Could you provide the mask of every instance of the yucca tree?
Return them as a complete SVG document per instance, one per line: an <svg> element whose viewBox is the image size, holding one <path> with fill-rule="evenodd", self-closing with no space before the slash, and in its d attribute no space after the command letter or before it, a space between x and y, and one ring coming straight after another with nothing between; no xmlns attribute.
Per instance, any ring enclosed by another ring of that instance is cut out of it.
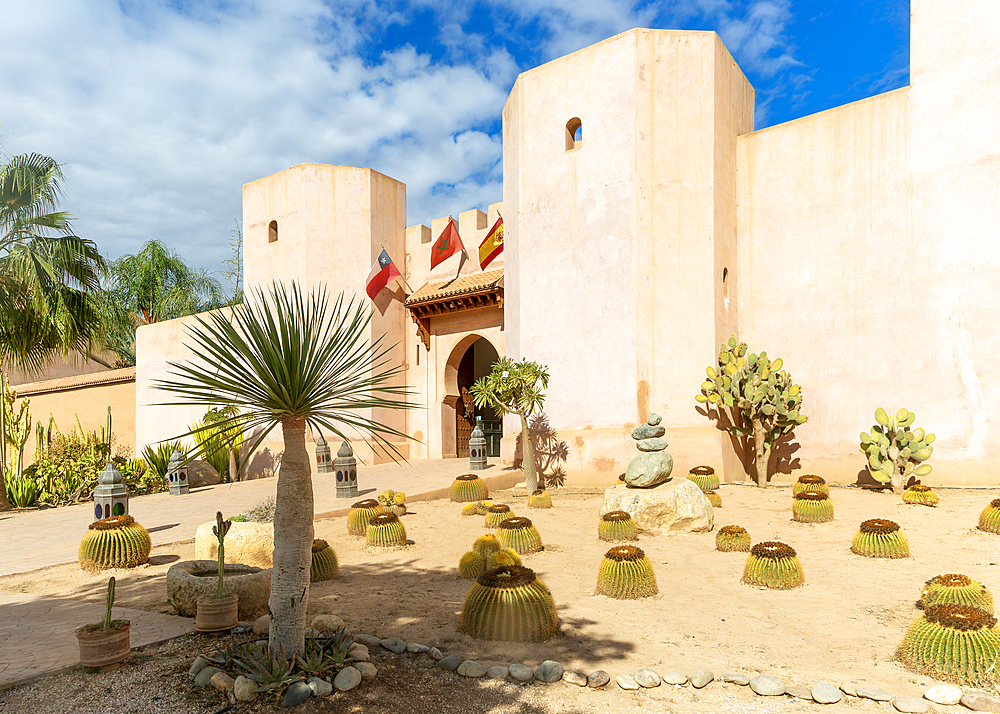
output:
<svg viewBox="0 0 1000 714"><path fill-rule="evenodd" d="M275 651L303 654L307 611L313 531L313 494L309 458L305 442L306 425L348 438L347 431L371 440L375 449L394 458L402 456L386 437L408 438L403 432L364 416L368 409L409 409L407 387L393 383L403 366L390 364L390 350L381 337L369 342L370 308L340 296L331 302L324 287L305 293L296 282L289 287L277 282L269 290L250 289L244 303L201 316L188 329L187 345L194 356L191 362L171 363L171 378L156 381L156 388L183 396L184 400L167 403L234 407L239 415L208 426L213 429L239 427L249 432L261 429L250 443L251 454L273 428L281 425L284 447L276 490L273 569L269 609L271 614L270 647Z"/></svg>

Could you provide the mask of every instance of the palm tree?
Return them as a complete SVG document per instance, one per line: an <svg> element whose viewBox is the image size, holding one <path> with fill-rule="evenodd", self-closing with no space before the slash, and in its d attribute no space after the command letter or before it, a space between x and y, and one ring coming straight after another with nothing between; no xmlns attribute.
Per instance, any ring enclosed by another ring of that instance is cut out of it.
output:
<svg viewBox="0 0 1000 714"><path fill-rule="evenodd" d="M402 456L386 437L409 438L405 433L364 416L370 409L404 409L413 406L404 399L410 390L393 382L402 371L401 365L389 365L390 346L383 346L381 337L369 343L370 309L341 295L330 305L324 287L305 293L296 282L289 289L277 282L268 290L250 290L244 303L211 313L188 328L192 361L171 364L173 379L156 380L155 387L184 397L183 401L167 403L235 406L238 415L210 425L214 430L238 425L249 432L259 427L258 436L250 442L251 454L270 431L280 424L285 445L276 488L273 570L269 609L271 614L270 647L301 654L304 650L313 531L313 497L310 460L305 444L305 428L324 429L346 439L345 426L372 440L373 447L395 459Z"/></svg>

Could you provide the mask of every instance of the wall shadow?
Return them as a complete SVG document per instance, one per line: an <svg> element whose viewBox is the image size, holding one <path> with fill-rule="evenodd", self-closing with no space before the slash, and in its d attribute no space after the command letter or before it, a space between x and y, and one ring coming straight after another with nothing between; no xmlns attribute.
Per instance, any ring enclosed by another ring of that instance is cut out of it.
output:
<svg viewBox="0 0 1000 714"><path fill-rule="evenodd" d="M551 425L544 411L529 419L529 432L535 454L535 461L540 487L551 488L564 486L566 475L563 466L568 458L568 444L558 439L558 434ZM523 465L523 434L519 433L516 438L514 458L510 469L521 469Z"/></svg>

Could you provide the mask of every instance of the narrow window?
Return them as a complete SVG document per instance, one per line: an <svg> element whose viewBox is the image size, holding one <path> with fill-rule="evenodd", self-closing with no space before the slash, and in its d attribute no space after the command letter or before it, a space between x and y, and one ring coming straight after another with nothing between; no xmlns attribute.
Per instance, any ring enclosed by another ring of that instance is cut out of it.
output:
<svg viewBox="0 0 1000 714"><path fill-rule="evenodd" d="M722 279L723 287L723 295L724 309L728 310L729 306L729 297L728 274L728 268L724 268L723 273Z"/></svg>
<svg viewBox="0 0 1000 714"><path fill-rule="evenodd" d="M573 117L566 125L565 143L566 143L566 151L582 147L583 138L582 131L582 123L579 118Z"/></svg>
<svg viewBox="0 0 1000 714"><path fill-rule="evenodd" d="M420 364L420 344L416 345L416 365L419 366Z"/></svg>
<svg viewBox="0 0 1000 714"><path fill-rule="evenodd" d="M268 229L268 242L270 243L277 242L278 238L278 225L276 220L272 220L269 224Z"/></svg>

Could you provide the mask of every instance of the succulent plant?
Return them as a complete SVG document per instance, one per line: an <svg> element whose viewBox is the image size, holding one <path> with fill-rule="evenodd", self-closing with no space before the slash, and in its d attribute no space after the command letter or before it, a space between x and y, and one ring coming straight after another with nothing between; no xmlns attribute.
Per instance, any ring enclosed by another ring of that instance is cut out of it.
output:
<svg viewBox="0 0 1000 714"><path fill-rule="evenodd" d="M598 525L598 536L600 540L612 542L638 540L638 534L637 525L628 512L620 510L615 510L604 514Z"/></svg>
<svg viewBox="0 0 1000 714"><path fill-rule="evenodd" d="M703 491L715 491L720 485L719 479L713 467L705 465L693 467L689 472L687 478L696 484Z"/></svg>
<svg viewBox="0 0 1000 714"><path fill-rule="evenodd" d="M981 513L978 526L980 530L996 534L1000 534L1000 499L994 499Z"/></svg>
<svg viewBox="0 0 1000 714"><path fill-rule="evenodd" d="M149 533L130 516L115 516L93 522L80 543L78 560L81 567L89 570L115 568L130 568L148 562L151 545Z"/></svg>
<svg viewBox="0 0 1000 714"><path fill-rule="evenodd" d="M520 556L516 552L509 548L505 548L491 554L487 561L486 568L487 570L509 565L521 565L522 563Z"/></svg>
<svg viewBox="0 0 1000 714"><path fill-rule="evenodd" d="M475 503L468 503L463 506L461 512L461 516L470 516L479 515L478 504L477 502Z"/></svg>
<svg viewBox="0 0 1000 714"><path fill-rule="evenodd" d="M282 644L274 653L268 648L267 640L246 642L241 645L233 659L234 664L241 674L257 684L255 691L263 693L280 693L292 683L303 680L303 676L294 672L297 657L293 654L290 658L286 653Z"/></svg>
<svg viewBox="0 0 1000 714"><path fill-rule="evenodd" d="M913 484L904 491L902 495L902 500L908 504L915 505L936 506L940 500L938 494L929 487L921 484Z"/></svg>
<svg viewBox="0 0 1000 714"><path fill-rule="evenodd" d="M548 588L538 579L533 571L523 566L509 565L486 571L471 588L466 598L462 611L461 630L477 639L496 641L541 642L554 635L558 629L558 620L554 601Z"/></svg>
<svg viewBox="0 0 1000 714"><path fill-rule="evenodd" d="M713 507L714 508L722 508L722 500L720 495L714 491L706 491L703 492L705 496Z"/></svg>
<svg viewBox="0 0 1000 714"><path fill-rule="evenodd" d="M366 499L352 504L348 517L348 532L353 535L362 536L366 536L368 523L372 517L385 511L384 507L377 501L373 499Z"/></svg>
<svg viewBox="0 0 1000 714"><path fill-rule="evenodd" d="M381 493L378 497L379 503L385 508L387 508L394 503L395 491L391 490L386 490Z"/></svg>
<svg viewBox="0 0 1000 714"><path fill-rule="evenodd" d="M488 497L488 489L484 481L478 476L471 473L458 476L453 483L450 489L450 499L454 502L473 502L483 500Z"/></svg>
<svg viewBox="0 0 1000 714"><path fill-rule="evenodd" d="M477 538L473 545L473 550L481 555L484 561L492 554L502 549L503 547L497 537L492 534L486 534Z"/></svg>
<svg viewBox="0 0 1000 714"><path fill-rule="evenodd" d="M474 551L470 551L463 555L459 562L459 574L461 578L469 580L475 580L486 571L486 564L484 558L479 552Z"/></svg>
<svg viewBox="0 0 1000 714"><path fill-rule="evenodd" d="M804 475L799 477L793 485L793 497L804 491L818 491L829 494L829 487L821 476L814 475Z"/></svg>
<svg viewBox="0 0 1000 714"><path fill-rule="evenodd" d="M339 576L339 565L334 551L325 540L319 539L314 539L312 547L312 551L310 577L311 582L317 582L335 579Z"/></svg>
<svg viewBox="0 0 1000 714"><path fill-rule="evenodd" d="M772 589L791 589L804 585L804 573L800 562L794 549L780 542L766 541L753 546L745 566L742 582L748 585L766 587Z"/></svg>
<svg viewBox="0 0 1000 714"><path fill-rule="evenodd" d="M503 547L512 549L520 555L536 552L543 549L540 535L529 519L522 517L511 517L501 522L497 528L497 538Z"/></svg>
<svg viewBox="0 0 1000 714"><path fill-rule="evenodd" d="M922 428L911 428L915 418L914 413L902 408L893 415L888 414L885 409L879 407L874 414L877 424L872 426L869 432L860 432L860 450L866 455L872 476L879 482L890 484L896 494L902 494L904 486L911 476L927 476L933 467L925 462L932 456L934 435L925 433Z"/></svg>
<svg viewBox="0 0 1000 714"><path fill-rule="evenodd" d="M870 519L862 523L852 542L851 551L858 555L880 558L909 558L909 548L907 538L897 523L884 519Z"/></svg>
<svg viewBox="0 0 1000 714"><path fill-rule="evenodd" d="M538 488L528 497L528 504L529 508L552 508L552 500L550 495L544 489Z"/></svg>
<svg viewBox="0 0 1000 714"><path fill-rule="evenodd" d="M490 508L495 504L490 500L481 500L475 503L476 508L476 512L478 515L485 516L488 512Z"/></svg>
<svg viewBox="0 0 1000 714"><path fill-rule="evenodd" d="M793 502L793 520L808 523L821 523L833 520L834 516L834 507L827 493L821 491L805 490L795 495Z"/></svg>
<svg viewBox="0 0 1000 714"><path fill-rule="evenodd" d="M353 645L353 637L347 632L345 627L341 627L333 632L325 632L318 635L311 634L306 637L304 654L297 656L297 667L300 672L312 676L323 677L353 660L350 651Z"/></svg>
<svg viewBox="0 0 1000 714"><path fill-rule="evenodd" d="M368 545L381 547L398 546L407 546L407 540L404 526L396 515L392 513L380 513L373 516L369 521L366 534Z"/></svg>
<svg viewBox="0 0 1000 714"><path fill-rule="evenodd" d="M716 549L723 552L749 552L751 548L751 538L747 531L742 527L735 525L729 525L721 527L716 537Z"/></svg>
<svg viewBox="0 0 1000 714"><path fill-rule="evenodd" d="M935 577L927 581L921 593L921 597L916 606L921 609L934 605L947 604L957 604L980 609L993 615L993 602L992 595L983 584L973 580L966 575L956 574L943 574Z"/></svg>
<svg viewBox="0 0 1000 714"><path fill-rule="evenodd" d="M495 528L504 520L514 515L509 506L505 504L494 504L488 508L485 517L485 527L490 528Z"/></svg>
<svg viewBox="0 0 1000 714"><path fill-rule="evenodd" d="M908 668L938 679L968 686L995 686L1000 680L997 664L1000 659L1000 634L993 616L976 608L955 604L929 605L925 612L910 625L896 654L897 659Z"/></svg>
<svg viewBox="0 0 1000 714"><path fill-rule="evenodd" d="M650 560L640 548L629 545L620 545L612 548L607 552L601 562L598 575L596 592L616 599L636 599L653 596L658 592L655 575Z"/></svg>

